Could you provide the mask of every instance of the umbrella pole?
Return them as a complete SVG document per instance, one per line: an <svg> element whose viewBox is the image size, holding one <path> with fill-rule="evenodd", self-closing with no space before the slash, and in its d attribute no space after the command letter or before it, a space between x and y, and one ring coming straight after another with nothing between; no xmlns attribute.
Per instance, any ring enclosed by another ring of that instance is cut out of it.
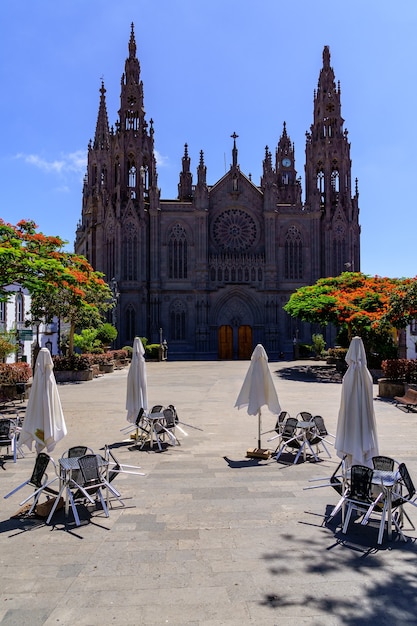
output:
<svg viewBox="0 0 417 626"><path fill-rule="evenodd" d="M258 449L262 448L261 447L261 410L259 410L258 415Z"/></svg>

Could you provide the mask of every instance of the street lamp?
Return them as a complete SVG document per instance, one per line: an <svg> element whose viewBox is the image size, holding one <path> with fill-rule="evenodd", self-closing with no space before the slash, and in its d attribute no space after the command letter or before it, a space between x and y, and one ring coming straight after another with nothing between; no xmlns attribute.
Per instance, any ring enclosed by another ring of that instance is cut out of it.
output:
<svg viewBox="0 0 417 626"><path fill-rule="evenodd" d="M117 321L117 307L120 294L117 281L114 276L109 283L109 287L112 294L112 302L113 306L112 311L112 324L116 329Z"/></svg>
<svg viewBox="0 0 417 626"><path fill-rule="evenodd" d="M32 368L32 370L34 370L37 358L38 355L40 350L39 339L39 329L41 322L40 320L36 319L32 321L32 327L36 332L36 342L33 349Z"/></svg>

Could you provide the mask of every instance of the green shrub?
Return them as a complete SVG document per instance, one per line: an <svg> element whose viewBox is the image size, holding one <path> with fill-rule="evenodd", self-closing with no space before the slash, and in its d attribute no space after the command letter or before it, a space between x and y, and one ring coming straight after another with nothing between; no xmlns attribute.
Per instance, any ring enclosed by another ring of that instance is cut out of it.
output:
<svg viewBox="0 0 417 626"><path fill-rule="evenodd" d="M151 359L157 359L159 358L159 354L160 344L147 344L145 347L145 357Z"/></svg>

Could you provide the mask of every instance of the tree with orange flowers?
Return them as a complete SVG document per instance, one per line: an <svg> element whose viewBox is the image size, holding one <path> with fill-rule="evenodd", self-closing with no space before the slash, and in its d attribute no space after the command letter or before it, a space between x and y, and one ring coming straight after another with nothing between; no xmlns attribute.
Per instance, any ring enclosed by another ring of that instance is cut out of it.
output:
<svg viewBox="0 0 417 626"><path fill-rule="evenodd" d="M391 330L393 325L390 315L392 301L403 287L406 279L398 279L370 276L357 272L344 272L338 276L320 279L314 285L303 287L294 292L283 309L293 317L297 317L307 322L323 325L332 324L339 330L346 329L349 341L353 335L358 335L362 337L370 350L385 344L392 344Z"/></svg>
<svg viewBox="0 0 417 626"><path fill-rule="evenodd" d="M0 220L0 298L5 299L11 293L4 288L9 284L17 283L27 288L31 296L31 313L34 318L43 318L48 321L57 316L70 324L70 354L73 350L73 339L76 327L80 325L94 326L101 323L104 312L112 306L111 292L101 273L95 271L85 258L63 250L64 241L58 237L49 237L37 232L35 224L31 221L21 221L15 227Z"/></svg>

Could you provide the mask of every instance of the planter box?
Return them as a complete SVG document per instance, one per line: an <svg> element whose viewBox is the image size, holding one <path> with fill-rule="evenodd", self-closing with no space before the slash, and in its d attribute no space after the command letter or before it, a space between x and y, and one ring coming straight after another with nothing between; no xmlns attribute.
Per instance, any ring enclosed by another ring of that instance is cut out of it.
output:
<svg viewBox="0 0 417 626"><path fill-rule="evenodd" d="M55 379L57 383L74 382L80 382L89 381L93 379L93 372L92 368L87 370L80 370L76 371L72 370L54 371Z"/></svg>
<svg viewBox="0 0 417 626"><path fill-rule="evenodd" d="M385 398L392 398L396 396L403 396L405 392L405 383L397 380L385 378L379 378L378 381L378 396Z"/></svg>
<svg viewBox="0 0 417 626"><path fill-rule="evenodd" d="M27 388L29 389L30 385L27 383L14 383L10 384L0 384L0 398L11 401L14 400L21 400L28 397Z"/></svg>
<svg viewBox="0 0 417 626"><path fill-rule="evenodd" d="M104 373L112 373L114 370L114 363L110 363L112 364L100 364L99 367L100 371Z"/></svg>

